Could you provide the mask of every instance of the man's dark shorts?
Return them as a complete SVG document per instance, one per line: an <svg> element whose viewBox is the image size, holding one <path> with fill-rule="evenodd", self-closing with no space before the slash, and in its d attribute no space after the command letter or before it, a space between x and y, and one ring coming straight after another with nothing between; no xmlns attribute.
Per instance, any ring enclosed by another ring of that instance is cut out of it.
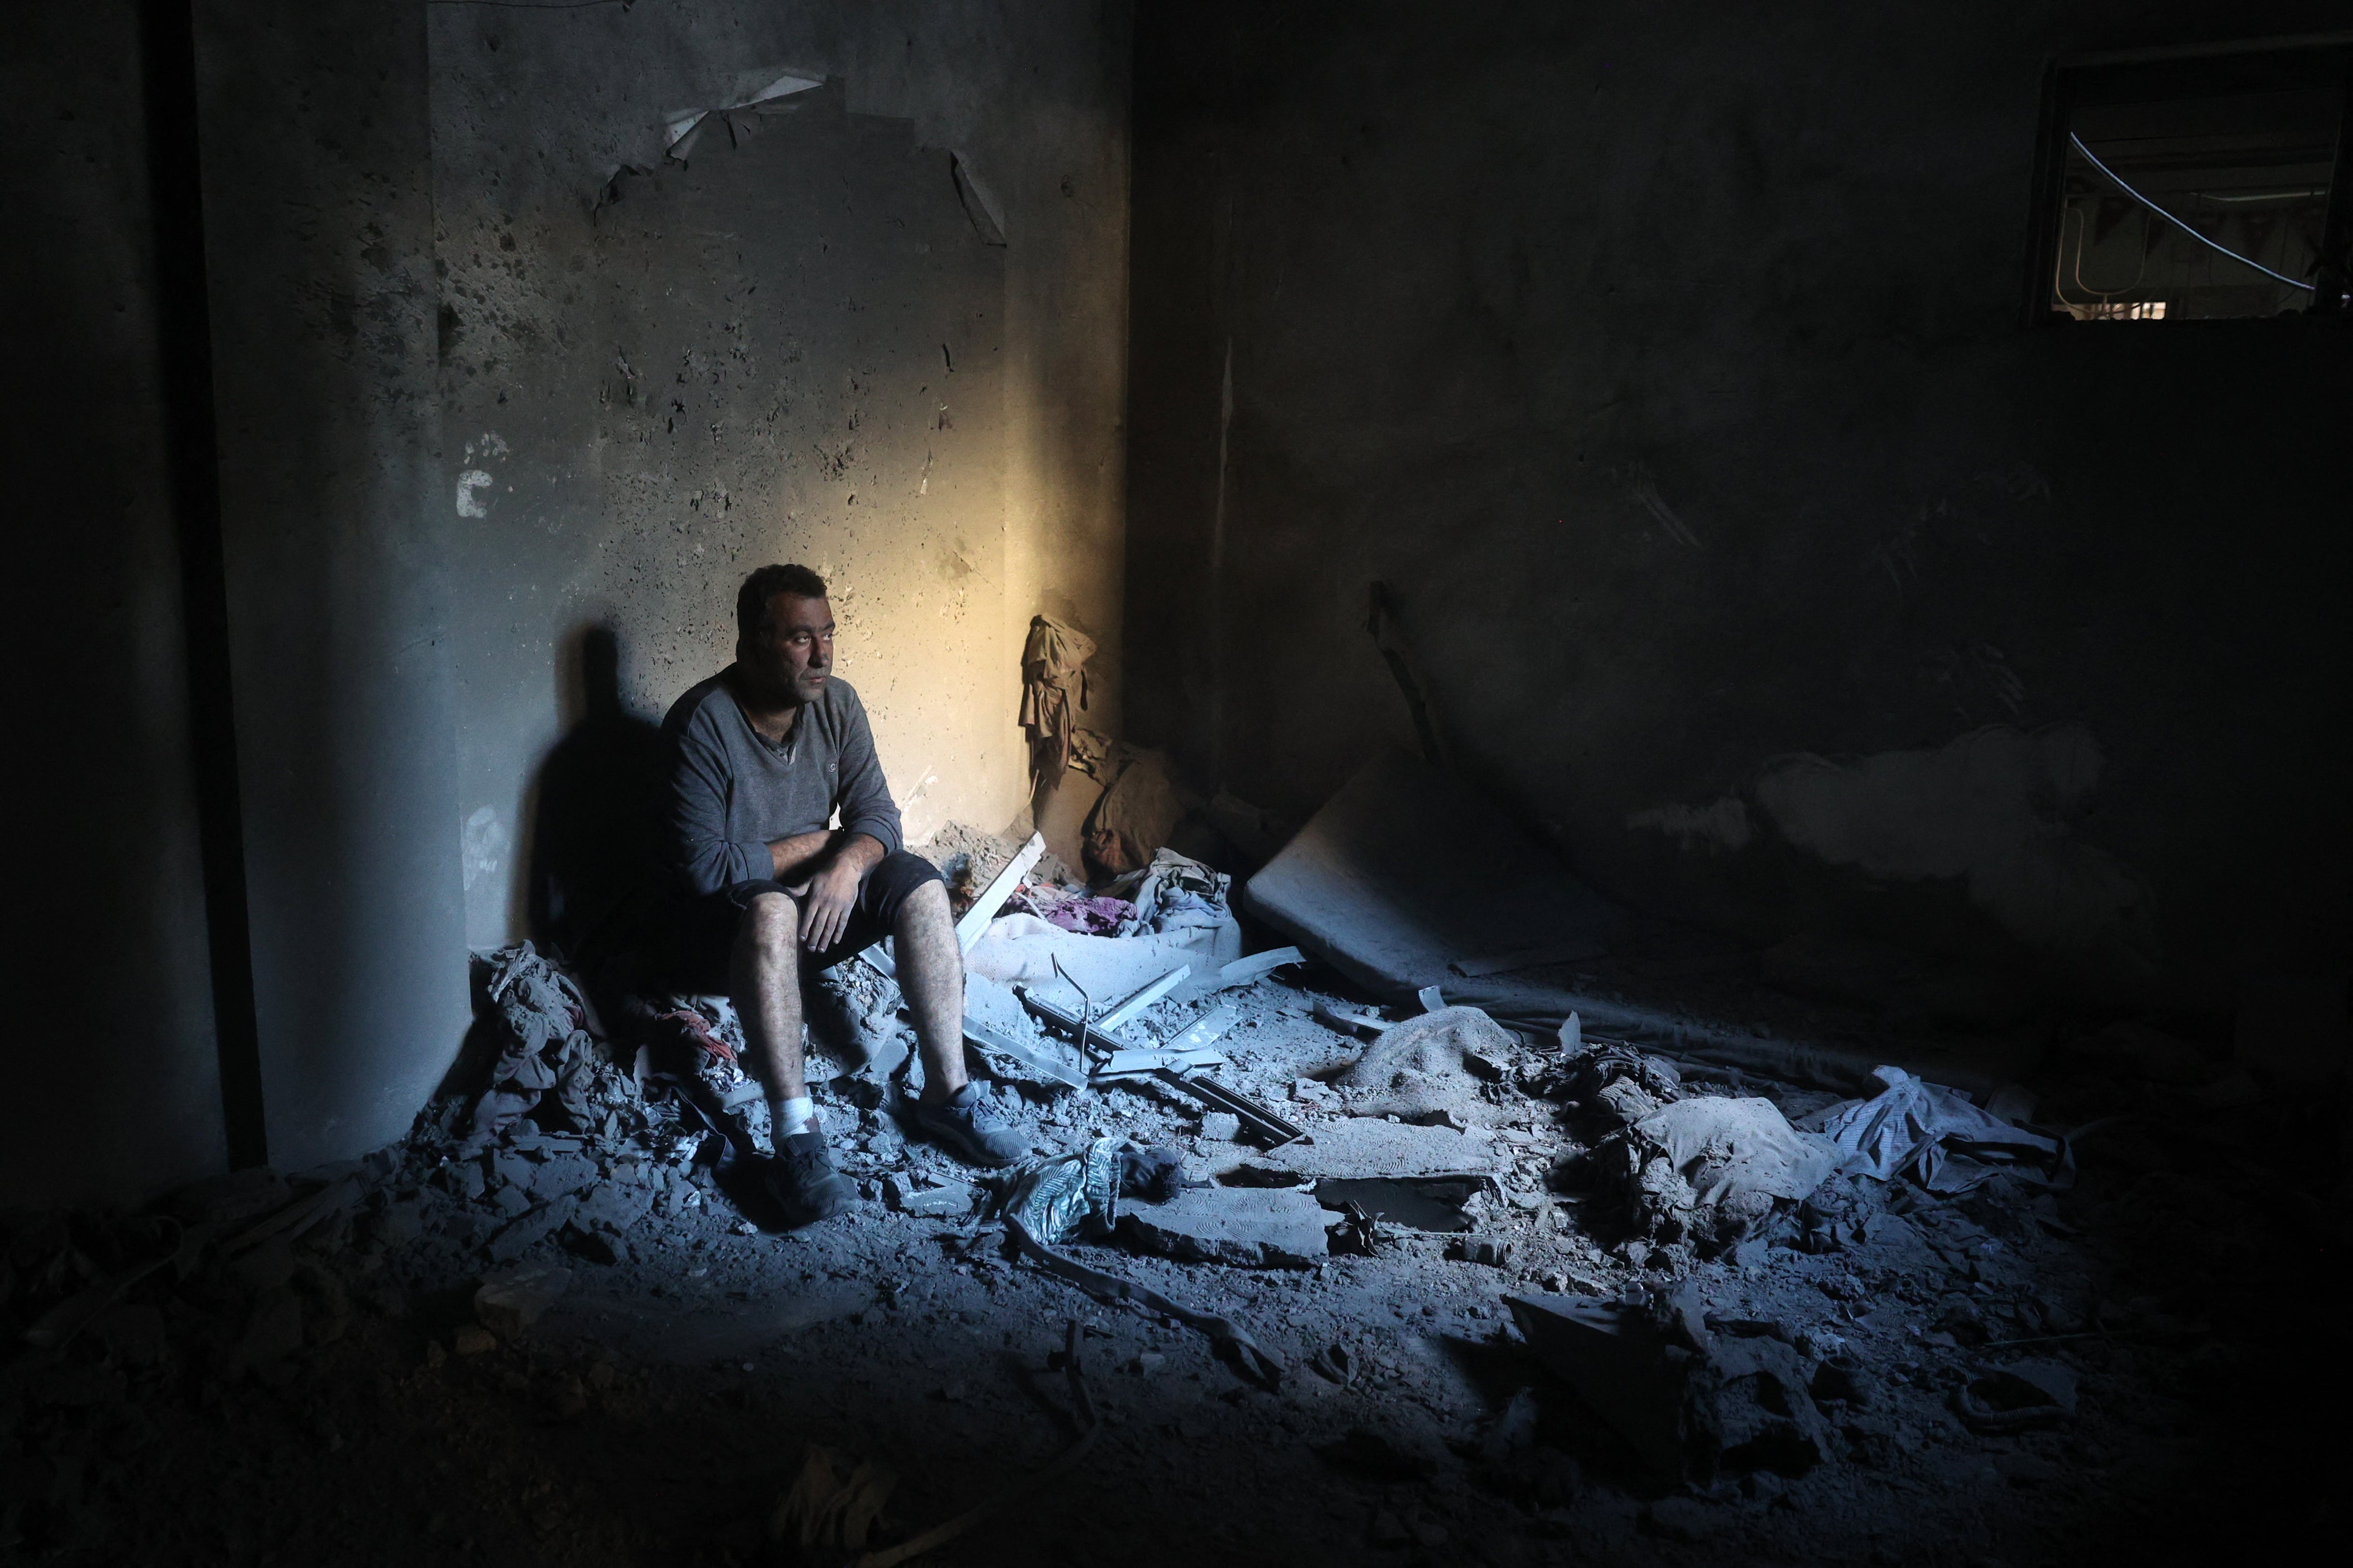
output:
<svg viewBox="0 0 2353 1568"><path fill-rule="evenodd" d="M754 899L766 892L785 893L784 885L771 879L735 883L718 895L683 901L675 915L667 942L675 984L681 989L702 993L723 993L728 987L729 959L737 929ZM936 868L920 856L903 850L889 853L864 872L840 939L824 952L805 955L804 967L819 970L841 963L893 933L901 907L923 884L944 880Z"/></svg>

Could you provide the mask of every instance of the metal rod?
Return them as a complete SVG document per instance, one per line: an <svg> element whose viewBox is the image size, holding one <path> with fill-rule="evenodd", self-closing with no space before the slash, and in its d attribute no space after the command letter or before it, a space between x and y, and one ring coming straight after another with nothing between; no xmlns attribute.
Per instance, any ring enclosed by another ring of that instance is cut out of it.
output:
<svg viewBox="0 0 2353 1568"><path fill-rule="evenodd" d="M2126 195L2158 216L2175 225L2194 239L2221 254L2290 286L2309 292L2315 291L2314 285L2288 277L2226 247L2200 233L2184 220L2164 208L2126 183L2096 157L2075 132L2070 132L2069 142L2092 165Z"/></svg>

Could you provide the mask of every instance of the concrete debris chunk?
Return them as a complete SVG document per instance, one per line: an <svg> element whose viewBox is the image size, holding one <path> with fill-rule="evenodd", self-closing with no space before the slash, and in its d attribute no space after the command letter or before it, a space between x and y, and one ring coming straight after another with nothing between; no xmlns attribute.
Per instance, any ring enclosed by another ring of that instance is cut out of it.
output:
<svg viewBox="0 0 2353 1568"><path fill-rule="evenodd" d="M1458 1122L1482 1121L1492 1107L1480 1094L1481 1079L1495 1077L1493 1063L1509 1058L1514 1047L1513 1037L1479 1007L1440 1007L1385 1030L1336 1080L1351 1096L1351 1110L1359 1115L1395 1116L1406 1121L1426 1122L1446 1118Z"/></svg>
<svg viewBox="0 0 2353 1568"><path fill-rule="evenodd" d="M1449 1242L1445 1255L1451 1259L1499 1268L1507 1266L1513 1250L1509 1243L1494 1237L1461 1237Z"/></svg>
<svg viewBox="0 0 2353 1568"><path fill-rule="evenodd" d="M1211 1187L1186 1191L1164 1205L1135 1204L1123 1208L1118 1226L1119 1233L1145 1249L1186 1261L1254 1267L1314 1267L1329 1257L1326 1226L1330 1217L1314 1195L1296 1188Z"/></svg>
<svg viewBox="0 0 2353 1568"><path fill-rule="evenodd" d="M1388 1178L1409 1180L1440 1176L1501 1175L1508 1164L1508 1148L1484 1129L1456 1130L1441 1126L1422 1126L1367 1118L1353 1118L1315 1125L1313 1142L1293 1142L1254 1157L1251 1163L1306 1178Z"/></svg>
<svg viewBox="0 0 2353 1568"><path fill-rule="evenodd" d="M1214 1111L1204 1114L1200 1126L1200 1135L1204 1140L1215 1142L1234 1142L1240 1135L1241 1123L1239 1117L1231 1113Z"/></svg>
<svg viewBox="0 0 2353 1568"><path fill-rule="evenodd" d="M1369 1217L1388 1224L1431 1233L1452 1233L1469 1230L1473 1223L1464 1210L1471 1197L1488 1184L1481 1179L1441 1178L1413 1181L1376 1178L1340 1179L1328 1177L1314 1184L1315 1197L1328 1210L1343 1212L1356 1205Z"/></svg>
<svg viewBox="0 0 2353 1568"><path fill-rule="evenodd" d="M885 1201L894 1210L913 1215L937 1217L961 1216L971 1212L977 1191L966 1184L954 1184L926 1188L918 1186L913 1178L893 1173L883 1180Z"/></svg>
<svg viewBox="0 0 2353 1568"><path fill-rule="evenodd" d="M588 1261L605 1266L616 1266L628 1260L631 1255L627 1243L619 1237L602 1230L590 1230L573 1237L567 1244L575 1254Z"/></svg>
<svg viewBox="0 0 2353 1568"><path fill-rule="evenodd" d="M572 1222L583 1227L625 1233L646 1216L656 1196L651 1186L609 1181L598 1186L580 1202Z"/></svg>
<svg viewBox="0 0 2353 1568"><path fill-rule="evenodd" d="M538 1206L505 1226L491 1238L487 1251L493 1262L507 1263L516 1260L531 1247L554 1234L574 1218L580 1206L579 1199L567 1196Z"/></svg>
<svg viewBox="0 0 2353 1568"><path fill-rule="evenodd" d="M1767 1471L1792 1478L1806 1473L1831 1454L1829 1427L1810 1395L1801 1359L1791 1346L1774 1337L1737 1338L1712 1333L1704 1324L1695 1288L1687 1282L1679 1289L1629 1300L1559 1295L1511 1296L1504 1300L1535 1353L1662 1475L1710 1485L1719 1474Z"/></svg>
<svg viewBox="0 0 2353 1568"><path fill-rule="evenodd" d="M531 1192L535 1198L550 1198L578 1192L596 1183L600 1175L596 1162L584 1153L558 1152L535 1167L531 1179Z"/></svg>
<svg viewBox="0 0 2353 1568"><path fill-rule="evenodd" d="M534 1324L570 1284L571 1269L547 1264L527 1264L501 1269L487 1276L474 1295L473 1309L482 1326L504 1338L515 1338Z"/></svg>

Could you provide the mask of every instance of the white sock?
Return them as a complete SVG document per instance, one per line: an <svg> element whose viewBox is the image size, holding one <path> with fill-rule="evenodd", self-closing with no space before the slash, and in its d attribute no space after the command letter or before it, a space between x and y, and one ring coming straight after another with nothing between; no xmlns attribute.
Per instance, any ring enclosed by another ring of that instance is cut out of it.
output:
<svg viewBox="0 0 2353 1568"><path fill-rule="evenodd" d="M807 1096L799 1096L787 1099L772 1096L767 1098L773 1139L778 1142L794 1133L808 1130L815 1121L813 1100Z"/></svg>

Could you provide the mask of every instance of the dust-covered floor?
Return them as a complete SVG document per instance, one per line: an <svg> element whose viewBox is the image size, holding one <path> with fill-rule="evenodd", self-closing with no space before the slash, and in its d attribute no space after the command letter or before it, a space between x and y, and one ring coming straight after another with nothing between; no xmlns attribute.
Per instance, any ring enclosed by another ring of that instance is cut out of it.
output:
<svg viewBox="0 0 2353 1568"><path fill-rule="evenodd" d="M767 1523L812 1444L896 1474L879 1541L944 1521L1050 1462L1080 1430L1057 1353L1074 1318L1102 1434L1079 1468L921 1560L948 1563L1795 1562L2013 1564L2191 1561L2342 1534L2341 1366L2332 1308L2338 1109L2153 1083L2112 1055L2058 1052L2034 1085L2056 1123L2119 1117L2080 1142L2078 1184L2054 1195L2000 1180L1953 1202L1850 1176L1831 1197L1847 1222L1830 1249L1752 1245L1712 1260L1636 1239L1582 1155L1604 1129L1560 1098L1556 1042L1524 1039L1475 1093L1498 1175L1468 1211L1472 1234L1505 1247L1502 1265L1448 1258L1450 1237L1383 1226L1375 1256L1331 1256L1313 1268L1238 1268L1081 1246L1072 1254L1244 1325L1287 1369L1272 1392L1245 1382L1192 1331L1009 1261L995 1226L897 1214L881 1201L885 1177L968 1175L901 1133L875 1086L844 1079L819 1097L834 1147L870 1200L843 1218L796 1234L772 1230L744 1167L608 1072L596 1135L523 1135L476 1160L449 1162L447 1116L372 1161L290 1182L249 1173L183 1196L178 1216L13 1215L5 1296L14 1327L56 1337L48 1309L170 1252L59 1344L25 1346L0 1396L0 1537L12 1558L87 1563L745 1563L783 1560ZM1852 1375L1815 1384L1831 1452L1797 1475L1759 1468L1693 1489L1644 1471L1622 1440L1533 1360L1503 1301L1512 1292L1588 1293L1687 1279L1712 1319L1788 1342L1810 1370L1834 1358ZM1311 1014L1318 997L1365 1008L1329 972L1299 966L1216 1000L1239 1008L1222 1077L1314 1130L1349 1110L1325 1081L1362 1047ZM1005 1077L992 1100L1048 1152L1103 1132L1184 1149L1191 1170L1253 1180L1248 1146L1201 1138L1198 1105L1165 1086L1075 1092ZM2030 1356L2072 1368L2083 1391L2072 1421L2004 1436L1978 1436L1954 1413L1952 1390L1987 1368ZM557 1303L526 1331L490 1334L473 1301L493 1248L573 1271ZM1766 1094L1797 1113L1828 1096L1684 1065L1683 1093ZM341 1209L226 1256L219 1244L321 1191ZM591 1205L527 1247L531 1221L567 1193ZM1199 1003L1155 1008L1144 1031L1166 1037Z"/></svg>

